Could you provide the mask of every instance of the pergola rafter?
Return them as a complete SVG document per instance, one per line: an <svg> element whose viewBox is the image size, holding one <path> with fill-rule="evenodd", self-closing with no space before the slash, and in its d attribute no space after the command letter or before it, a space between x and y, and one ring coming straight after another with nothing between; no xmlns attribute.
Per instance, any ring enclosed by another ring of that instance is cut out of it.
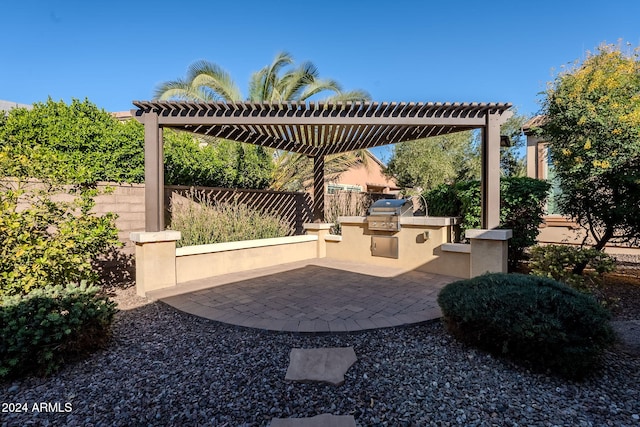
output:
<svg viewBox="0 0 640 427"><path fill-rule="evenodd" d="M133 101L138 110L131 110L135 117L145 125L145 177L147 185L147 231L159 231L164 229L162 210L164 184L161 171L162 147L162 128L166 127L282 150L305 154L314 159L314 220L321 220L324 202L322 192L324 156L475 129L483 129L482 151L483 228L498 227L499 215L499 166L500 126L510 115L511 104L501 103L414 103L340 102L336 103L316 102L307 103L293 102L273 103L233 102L143 101Z"/></svg>

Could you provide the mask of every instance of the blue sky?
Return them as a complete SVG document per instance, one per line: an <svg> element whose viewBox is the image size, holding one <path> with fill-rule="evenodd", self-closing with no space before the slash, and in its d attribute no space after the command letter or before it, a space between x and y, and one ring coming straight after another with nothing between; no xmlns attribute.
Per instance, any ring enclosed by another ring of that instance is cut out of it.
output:
<svg viewBox="0 0 640 427"><path fill-rule="evenodd" d="M565 0L526 2L497 0L489 1L439 1L419 0L375 1L325 0L321 2L287 1L167 1L5 0L0 13L0 27L3 33L0 73L0 99L30 104L51 97L55 100L88 99L108 111L130 110L132 101L151 99L156 84L184 76L188 65L197 59L207 59L227 69L246 94L250 74L268 64L279 51L289 51L298 62L309 60L316 64L322 77L337 79L345 89L366 89L376 101L453 102L511 102L521 114L532 115L539 110L540 93L561 67L584 57L586 50L593 50L603 41L615 43L620 39L640 46L640 0L583 1Z"/></svg>

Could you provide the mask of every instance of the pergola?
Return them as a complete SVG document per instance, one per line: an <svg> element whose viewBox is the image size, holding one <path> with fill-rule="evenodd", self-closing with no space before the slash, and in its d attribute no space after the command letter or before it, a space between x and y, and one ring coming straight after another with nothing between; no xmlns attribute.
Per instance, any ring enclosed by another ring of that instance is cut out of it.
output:
<svg viewBox="0 0 640 427"><path fill-rule="evenodd" d="M316 102L307 103L293 102L270 103L237 102L136 101L132 104L138 108L131 113L145 126L145 178L146 232L164 231L164 199L163 128L170 128L304 154L313 159L313 221L322 221L324 209L324 158L328 155L475 129L482 130L482 166L481 171L482 229L496 228L499 224L500 196L500 127L512 114L509 103L398 103L356 102L339 103Z"/></svg>

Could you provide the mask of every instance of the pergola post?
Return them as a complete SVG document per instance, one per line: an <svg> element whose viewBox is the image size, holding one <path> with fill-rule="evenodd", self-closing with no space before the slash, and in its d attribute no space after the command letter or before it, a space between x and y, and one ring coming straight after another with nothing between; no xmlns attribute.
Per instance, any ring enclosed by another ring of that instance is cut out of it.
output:
<svg viewBox="0 0 640 427"><path fill-rule="evenodd" d="M130 237L135 244L136 274L136 287L138 296L146 296L147 292L152 290L176 286L176 241L180 239L182 234L178 231L164 230L164 172L163 149L163 132L157 111L147 111L138 118L144 125L145 175L145 232L131 232Z"/></svg>
<svg viewBox="0 0 640 427"><path fill-rule="evenodd" d="M324 197L325 159L324 151L322 151L313 157L313 201L312 218L313 222L324 222L324 217L325 201Z"/></svg>
<svg viewBox="0 0 640 427"><path fill-rule="evenodd" d="M144 114L144 123L145 171L145 231L150 232L155 232L164 230L164 171L162 135L162 130L158 123L158 114L152 111Z"/></svg>
<svg viewBox="0 0 640 427"><path fill-rule="evenodd" d="M486 124L482 131L481 168L481 229L492 229L497 228L500 224L500 126L502 121L500 115L495 113L488 113L486 116Z"/></svg>

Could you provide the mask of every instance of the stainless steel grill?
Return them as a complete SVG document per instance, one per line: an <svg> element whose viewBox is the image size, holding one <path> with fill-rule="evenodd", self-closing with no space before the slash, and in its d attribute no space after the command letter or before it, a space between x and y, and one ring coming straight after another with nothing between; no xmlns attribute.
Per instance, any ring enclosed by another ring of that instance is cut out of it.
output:
<svg viewBox="0 0 640 427"><path fill-rule="evenodd" d="M366 220L369 230L380 231L390 231L395 232L399 231L401 227L400 222L400 217L405 216L413 216L413 202L409 199L382 199L373 203L369 209Z"/></svg>

